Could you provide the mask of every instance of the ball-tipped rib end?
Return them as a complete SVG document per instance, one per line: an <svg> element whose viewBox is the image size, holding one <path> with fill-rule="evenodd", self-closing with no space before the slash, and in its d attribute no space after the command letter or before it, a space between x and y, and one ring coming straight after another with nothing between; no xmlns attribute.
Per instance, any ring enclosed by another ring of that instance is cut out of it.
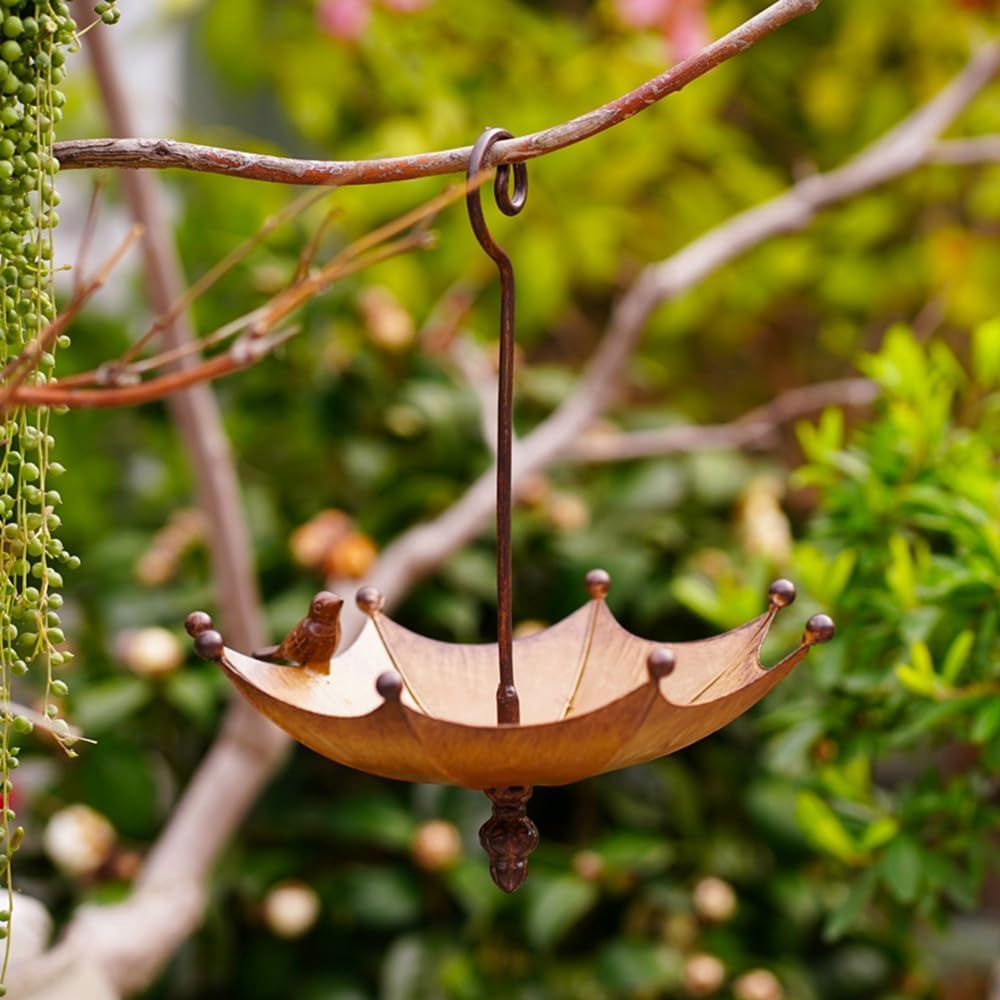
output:
<svg viewBox="0 0 1000 1000"><path fill-rule="evenodd" d="M768 592L768 597L770 605L776 609L780 609L788 606L793 603L796 597L796 589L794 583L787 579L782 578L773 582L770 586Z"/></svg>
<svg viewBox="0 0 1000 1000"><path fill-rule="evenodd" d="M356 598L357 608L370 617L382 611L385 602L383 594L374 586L364 586L357 591Z"/></svg>
<svg viewBox="0 0 1000 1000"><path fill-rule="evenodd" d="M809 646L830 641L835 636L835 623L827 614L816 614L811 617L806 624L802 639L803 645Z"/></svg>
<svg viewBox="0 0 1000 1000"><path fill-rule="evenodd" d="M676 658L674 652L666 647L657 647L650 652L647 658L647 668L651 679L656 682L672 673L676 664Z"/></svg>
<svg viewBox="0 0 1000 1000"><path fill-rule="evenodd" d="M218 661L222 658L224 643L222 635L214 629L207 629L195 635L194 647L197 654L204 659Z"/></svg>
<svg viewBox="0 0 1000 1000"><path fill-rule="evenodd" d="M194 611L188 615L185 621L184 626L188 634L193 638L213 628L213 623L211 617L206 613L202 611Z"/></svg>
<svg viewBox="0 0 1000 1000"><path fill-rule="evenodd" d="M376 689L378 693L386 702L399 703L403 689L403 682L400 674L395 671L390 670L382 673L376 680Z"/></svg>
<svg viewBox="0 0 1000 1000"><path fill-rule="evenodd" d="M586 574L585 583L588 593L592 599L604 599L607 595L610 589L611 583L611 578L609 573L602 569L593 569Z"/></svg>

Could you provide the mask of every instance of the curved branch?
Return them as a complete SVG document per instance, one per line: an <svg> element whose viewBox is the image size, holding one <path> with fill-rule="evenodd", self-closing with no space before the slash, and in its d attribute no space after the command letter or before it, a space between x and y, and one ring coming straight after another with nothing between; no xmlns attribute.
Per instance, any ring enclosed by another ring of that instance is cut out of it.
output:
<svg viewBox="0 0 1000 1000"><path fill-rule="evenodd" d="M787 390L768 403L749 411L731 422L712 425L683 425L629 432L613 432L596 436L582 436L574 445L569 457L578 462L612 462L648 457L716 450L729 450L763 445L772 439L780 426L831 406L866 407L878 399L879 389L875 382L866 378L856 377L828 381Z"/></svg>
<svg viewBox="0 0 1000 1000"><path fill-rule="evenodd" d="M305 185L357 185L376 184L465 171L472 146L406 156L354 161L328 161L285 158L162 139L92 139L63 141L55 144L55 153L63 169L104 168L177 168L265 181ZM543 130L497 143L488 158L491 164L518 162L541 156L590 138L630 118L738 54L792 20L816 9L822 0L778 0L752 18L692 56L613 101L570 120Z"/></svg>

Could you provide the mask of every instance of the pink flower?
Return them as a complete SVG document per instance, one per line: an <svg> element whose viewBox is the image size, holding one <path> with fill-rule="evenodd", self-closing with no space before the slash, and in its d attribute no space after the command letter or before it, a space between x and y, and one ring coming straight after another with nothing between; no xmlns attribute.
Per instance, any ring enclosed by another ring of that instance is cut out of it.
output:
<svg viewBox="0 0 1000 1000"><path fill-rule="evenodd" d="M673 0L617 0L616 5L618 14L624 23L631 27L639 29L651 27L660 23L666 18Z"/></svg>
<svg viewBox="0 0 1000 1000"><path fill-rule="evenodd" d="M346 41L357 41L364 33L367 28L371 14L370 0L321 0L317 9L317 22L321 30L332 37Z"/></svg>
<svg viewBox="0 0 1000 1000"><path fill-rule="evenodd" d="M669 45L675 59L680 61L700 50L710 39L705 10L706 0L616 0L616 8L619 16L626 25L638 29L658 27Z"/></svg>
<svg viewBox="0 0 1000 1000"><path fill-rule="evenodd" d="M679 61L683 60L696 53L710 41L710 34L702 0L675 0L671 14L665 25L665 34L673 50L674 57Z"/></svg>

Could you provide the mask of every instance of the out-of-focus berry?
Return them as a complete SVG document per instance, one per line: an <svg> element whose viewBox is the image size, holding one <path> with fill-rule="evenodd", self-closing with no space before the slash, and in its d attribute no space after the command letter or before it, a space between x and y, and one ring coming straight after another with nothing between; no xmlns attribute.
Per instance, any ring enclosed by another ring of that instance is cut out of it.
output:
<svg viewBox="0 0 1000 1000"><path fill-rule="evenodd" d="M739 977L733 984L733 994L736 1000L783 1000L784 996L783 988L774 974L764 969L756 969L748 972Z"/></svg>
<svg viewBox="0 0 1000 1000"><path fill-rule="evenodd" d="M442 872L452 867L460 860L462 853L462 846L459 832L455 825L445 820L437 819L424 822L418 829L414 838L411 849L414 862L421 869L430 872Z"/></svg>
<svg viewBox="0 0 1000 1000"><path fill-rule="evenodd" d="M125 630L117 638L115 644L117 654L129 671L141 677L154 678L170 674L183 663L185 656L185 648L173 633L164 628L152 626L136 629Z"/></svg>
<svg viewBox="0 0 1000 1000"><path fill-rule="evenodd" d="M736 894L727 881L711 876L700 880L693 889L692 902L696 913L704 920L714 922L724 922L732 918L737 908Z"/></svg>
<svg viewBox="0 0 1000 1000"><path fill-rule="evenodd" d="M292 939L302 936L312 928L318 918L320 911L320 901L318 895L313 888L301 882L289 881L275 886L270 890L264 900L263 909L265 923L276 936L286 939Z"/></svg>
<svg viewBox="0 0 1000 1000"><path fill-rule="evenodd" d="M724 964L714 955L699 953L690 956L685 962L683 970L683 981L686 991L696 997L705 997L710 996L718 991L724 983L726 974Z"/></svg>
<svg viewBox="0 0 1000 1000"><path fill-rule="evenodd" d="M116 836L114 829L106 818L85 804L72 804L52 814L43 834L43 848L57 867L68 874L79 877L94 873L108 860L115 846Z"/></svg>

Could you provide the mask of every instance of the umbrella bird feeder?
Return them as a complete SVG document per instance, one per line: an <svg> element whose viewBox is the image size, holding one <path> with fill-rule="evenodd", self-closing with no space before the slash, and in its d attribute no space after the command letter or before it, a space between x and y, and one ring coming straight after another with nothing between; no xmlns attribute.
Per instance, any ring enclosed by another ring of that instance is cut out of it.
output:
<svg viewBox="0 0 1000 1000"><path fill-rule="evenodd" d="M528 637L513 639L511 542L514 274L510 259L494 241L484 220L479 188L484 161L492 144L511 135L503 129L486 129L475 145L469 161L467 207L474 234L499 268L501 292L497 459L497 572L498 642L478 645L445 643L409 631L384 613L382 595L372 586L361 587L355 600L368 619L353 645L336 655L342 599L326 591L316 595L306 618L277 646L251 656L229 649L204 612L194 612L185 623L200 656L218 661L232 683L250 703L298 741L334 761L375 775L407 781L451 784L484 791L492 803L492 815L479 831L495 884L509 893L522 883L539 835L525 808L535 785L562 785L673 753L727 725L771 691L808 653L811 645L831 639L835 625L825 614L808 620L799 646L772 668L762 666L759 653L776 614L795 599L795 587L785 579L770 585L766 611L742 626L712 638L668 644L634 636L618 623L605 603L612 580L604 570L591 570L585 581L590 600L565 619ZM524 163L497 166L494 187L498 208L515 216L526 202L527 174Z"/></svg>

